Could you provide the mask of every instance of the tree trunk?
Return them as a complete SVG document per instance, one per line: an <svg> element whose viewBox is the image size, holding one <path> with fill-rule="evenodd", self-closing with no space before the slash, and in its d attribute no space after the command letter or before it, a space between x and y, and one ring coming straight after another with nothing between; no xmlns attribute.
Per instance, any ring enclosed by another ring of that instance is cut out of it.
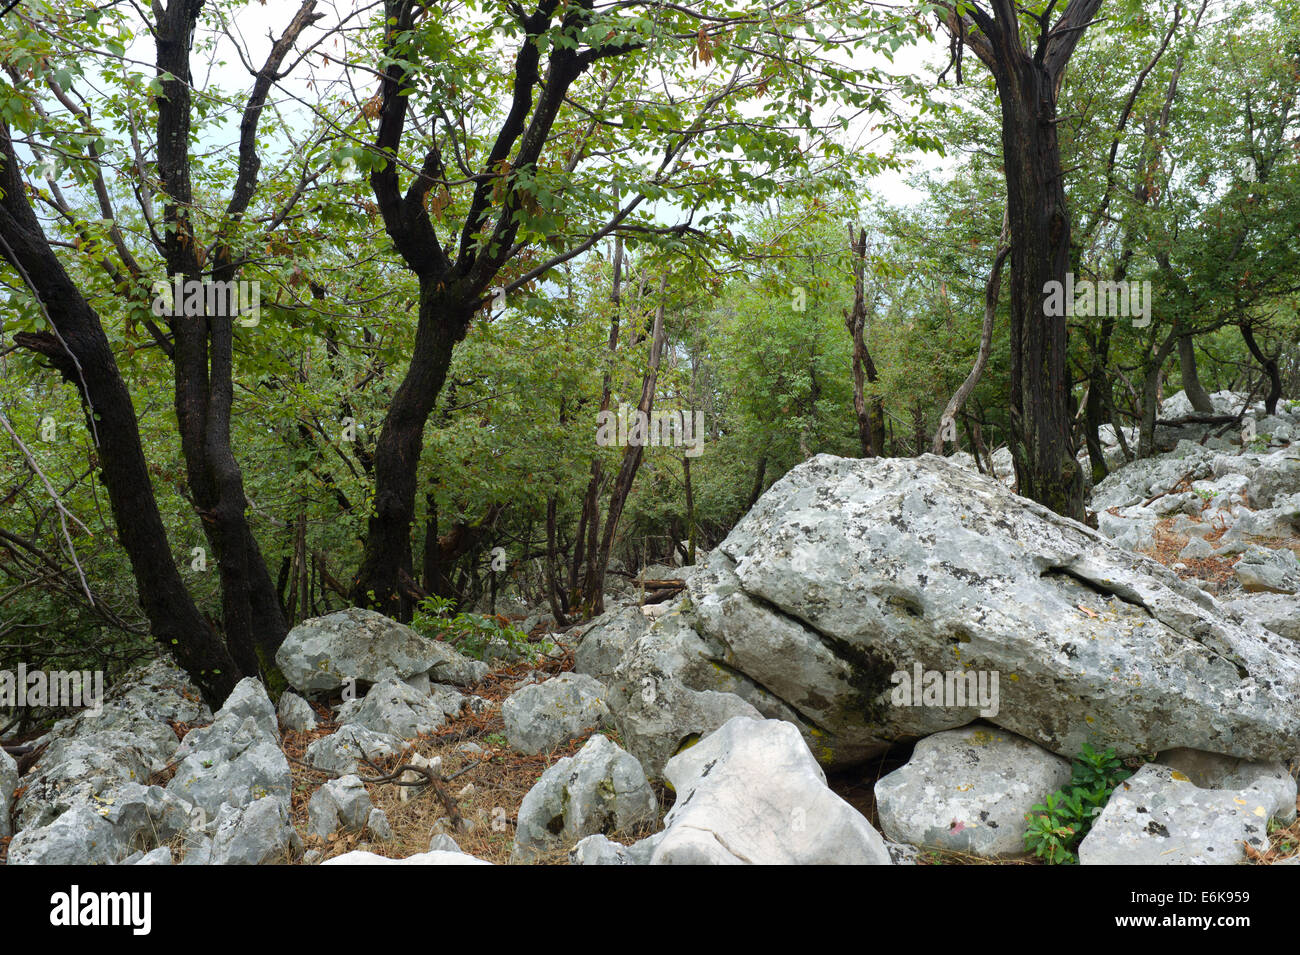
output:
<svg viewBox="0 0 1300 955"><path fill-rule="evenodd" d="M1214 408L1210 396L1205 390L1199 378L1195 349L1194 336L1190 334L1180 334L1178 340L1179 362L1184 393L1188 398L1194 411L1204 414L1213 414Z"/></svg>
<svg viewBox="0 0 1300 955"><path fill-rule="evenodd" d="M1050 282L1064 284L1069 261L1070 222L1065 200L1056 123L1055 93L1048 73L1026 57L1000 73L998 82L1003 116L1003 144L1011 241L1011 381L1010 436L1019 493L1077 521L1084 518L1083 481L1072 447L1067 360L1068 328L1066 314L1048 315L1045 302Z"/></svg>
<svg viewBox="0 0 1300 955"><path fill-rule="evenodd" d="M1254 335L1252 327L1247 323L1242 323L1240 327L1244 341L1253 356L1263 369L1270 383L1270 387L1265 399L1265 406L1267 414L1272 415L1276 414L1278 403L1283 393L1283 386L1278 362L1276 357L1267 356L1260 347Z"/></svg>
<svg viewBox="0 0 1300 955"><path fill-rule="evenodd" d="M1068 320L1063 307L1058 315L1047 315L1046 301L1053 282L1062 290L1069 265L1071 222L1065 199L1057 127L1057 96L1071 55L1103 0L1072 0L1052 24L1053 5L1037 17L1037 40L1027 50L1021 29L1035 27L1009 0L991 0L991 14L976 2L940 3L941 18L954 38L954 62L961 80L961 48L970 47L995 77L1002 117L1002 142L1011 248L1009 440L1015 464L1019 493L1073 519L1085 518L1082 472L1074 456L1067 358Z"/></svg>
<svg viewBox="0 0 1300 955"><path fill-rule="evenodd" d="M1003 264L1010 250L1006 244L1007 234L1007 221L1004 214L1003 231L990 275L986 282L984 310L979 347L976 360L971 371L950 400L941 416L940 426L933 439L931 452L939 456L943 453L945 424L949 421L955 423L956 416L979 381L990 353L996 308L1001 288L1001 275ZM955 426L953 432L955 440Z"/></svg>
<svg viewBox="0 0 1300 955"><path fill-rule="evenodd" d="M854 295L852 309L845 315L845 323L852 340L853 350L851 359L853 378L853 395L855 414L857 420L861 457L868 458L879 455L882 449L877 438L879 427L865 397L865 388L869 365L871 382L875 381L875 369L865 344L864 331L866 314L864 284L864 274L866 243L866 231L862 228L856 236L850 225L850 246L853 256Z"/></svg>
<svg viewBox="0 0 1300 955"><path fill-rule="evenodd" d="M120 541L130 561L140 603L150 622L153 637L177 661L214 709L222 704L243 674L215 632L208 626L191 597L174 562L170 543L158 508L140 438L135 410L98 316L67 275L28 204L7 124L0 124L0 255L22 274L46 312L56 334L41 332L15 335L15 343L43 355L80 393Z"/></svg>
<svg viewBox="0 0 1300 955"><path fill-rule="evenodd" d="M352 584L352 599L359 605L370 606L395 619L409 622L418 596L402 582L402 576L413 577L411 532L414 522L418 462L422 451L424 426L446 379L454 348L468 330L472 309L433 289L430 282L421 281L419 321L410 366L389 407L374 452L375 494L360 568Z"/></svg>
<svg viewBox="0 0 1300 955"><path fill-rule="evenodd" d="M590 601L593 615L604 612L604 580L611 550L625 504L630 493L644 454L644 446L636 445L625 448L621 465L614 481L597 559L591 569L583 589ZM659 282L659 300L656 308L651 340L649 361L643 379L642 393L637 408L648 420L652 412L658 373L665 337L663 322L665 306L664 301L667 278L666 273Z"/></svg>

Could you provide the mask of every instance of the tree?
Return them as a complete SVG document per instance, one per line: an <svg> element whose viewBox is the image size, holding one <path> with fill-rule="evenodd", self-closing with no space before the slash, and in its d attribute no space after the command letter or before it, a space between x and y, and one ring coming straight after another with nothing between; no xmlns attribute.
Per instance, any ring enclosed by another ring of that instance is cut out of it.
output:
<svg viewBox="0 0 1300 955"><path fill-rule="evenodd" d="M1067 365L1068 329L1066 314L1052 315L1046 305L1050 288L1063 288L1070 258L1070 224L1057 131L1057 102L1069 58L1101 6L1101 0L1071 0L1053 23L1054 0L1037 13L1019 8L1010 0L992 0L990 12L976 3L942 4L944 23L953 38L953 55L959 83L963 47L971 48L994 76L1002 112L1002 148L1006 178L1011 268L1010 301L1011 327L1011 439L1020 493L1064 515L1084 519L1083 482L1071 439L1071 383ZM1022 14L1030 26L1028 47L1022 32Z"/></svg>

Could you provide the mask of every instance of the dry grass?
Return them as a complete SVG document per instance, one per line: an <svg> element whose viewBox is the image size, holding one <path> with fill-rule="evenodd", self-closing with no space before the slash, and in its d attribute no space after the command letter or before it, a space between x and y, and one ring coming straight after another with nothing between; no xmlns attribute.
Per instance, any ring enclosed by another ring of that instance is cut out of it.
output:
<svg viewBox="0 0 1300 955"><path fill-rule="evenodd" d="M491 705L483 714L467 714L432 733L413 740L411 751L375 763L386 774L417 753L425 758L440 757L445 790L466 826L458 832L450 823L448 808L431 787L420 788L408 801L401 801L401 786L388 783L366 785L374 806L386 812L394 839L380 842L368 833L338 833L327 842L306 836L307 806L313 792L332 775L315 770L301 763L307 744L338 729L323 708L318 708L319 729L310 734L286 733L284 743L294 777L291 811L295 826L304 837L305 847L319 849L324 860L359 848L393 859L427 851L431 838L440 831L452 836L464 852L494 863L509 864L519 805L547 768L560 759L577 753L595 730L591 730L546 754L531 756L513 752L506 743L500 707L515 685L533 670L541 680L572 668L571 655L561 660L494 670L481 684L468 690L490 701ZM531 859L533 863L567 864L567 847ZM628 843L656 831L657 824L632 833L611 833L611 837ZM660 818L671 803L671 793L659 788ZM371 777L382 775L362 766L358 774ZM615 732L607 728L601 732L621 743ZM481 752L465 752L468 743L480 748Z"/></svg>

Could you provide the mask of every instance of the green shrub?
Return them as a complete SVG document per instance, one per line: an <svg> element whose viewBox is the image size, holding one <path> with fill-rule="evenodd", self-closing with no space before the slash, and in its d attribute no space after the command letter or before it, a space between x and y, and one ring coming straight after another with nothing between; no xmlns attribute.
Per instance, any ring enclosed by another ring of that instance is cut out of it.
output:
<svg viewBox="0 0 1300 955"><path fill-rule="evenodd" d="M454 602L448 598L430 597L419 602L411 626L422 634L444 640L465 655L482 660L493 647L497 654L534 661L551 645L530 643L526 634L501 624L496 617L462 612L453 614Z"/></svg>
<svg viewBox="0 0 1300 955"><path fill-rule="evenodd" d="M1077 864L1076 847L1088 832L1095 818L1105 806L1115 786L1131 774L1110 748L1099 754L1086 742L1079 756L1073 760L1071 780L1068 787L1048 795L1043 803L1034 806L1026 816L1028 827L1024 837L1027 848L1050 864Z"/></svg>

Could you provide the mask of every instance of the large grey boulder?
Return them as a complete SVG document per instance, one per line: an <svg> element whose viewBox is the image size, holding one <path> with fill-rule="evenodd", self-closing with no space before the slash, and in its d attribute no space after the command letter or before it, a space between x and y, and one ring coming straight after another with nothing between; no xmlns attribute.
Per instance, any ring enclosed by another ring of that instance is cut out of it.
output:
<svg viewBox="0 0 1300 955"><path fill-rule="evenodd" d="M466 658L444 643L427 638L406 626L371 610L350 608L321 617L306 620L291 630L277 652L276 661L289 683L300 691L335 690L350 680L373 683L392 678L402 680L426 672L436 681L466 686L478 682L487 672L486 664Z"/></svg>
<svg viewBox="0 0 1300 955"><path fill-rule="evenodd" d="M626 652L648 629L649 621L639 606L631 606L604 614L596 619L584 632L576 650L574 668L575 672L589 675L602 682L608 682Z"/></svg>
<svg viewBox="0 0 1300 955"><path fill-rule="evenodd" d="M192 809L188 804L160 787L126 782L103 794L95 794L64 812L51 823L26 829L13 839L9 855L10 864L118 864L135 851L142 854L189 830Z"/></svg>
<svg viewBox="0 0 1300 955"><path fill-rule="evenodd" d="M99 814L112 825L121 841L137 849L147 851L188 830L196 817L192 805L160 786L148 786L135 783L127 783L118 787L110 795L97 798Z"/></svg>
<svg viewBox="0 0 1300 955"><path fill-rule="evenodd" d="M301 842L292 825L286 804L278 799L262 798L240 808L223 805L216 821L215 831L206 858L195 860L211 865L257 865L275 862L287 862L292 854L298 851Z"/></svg>
<svg viewBox="0 0 1300 955"><path fill-rule="evenodd" d="M147 755L155 772L160 771L170 762L180 743L169 723L200 724L210 722L212 714L196 689L181 670L168 660L156 659L133 669L106 692L101 713L87 710L57 722L41 740L49 743L59 739L116 738L118 745L128 745ZM46 764L49 751L38 765Z"/></svg>
<svg viewBox="0 0 1300 955"><path fill-rule="evenodd" d="M651 864L891 864L883 838L861 814L827 787L824 774L795 727L784 721L737 718L669 760L664 773L678 797L665 819L665 827L651 857Z"/></svg>
<svg viewBox="0 0 1300 955"><path fill-rule="evenodd" d="M1070 763L1019 736L986 726L975 725L930 736L918 742L909 763L876 781L875 795L881 830L888 839L918 846L959 851L987 858L1025 854L1025 815L1048 795L1067 785L1072 777Z"/></svg>
<svg viewBox="0 0 1300 955"><path fill-rule="evenodd" d="M277 710L278 719L285 729L294 732L313 732L317 727L317 722L314 710L307 701L290 690L285 690L281 695Z"/></svg>
<svg viewBox="0 0 1300 955"><path fill-rule="evenodd" d="M363 699L346 701L337 713L339 725L357 725L376 732L406 739L432 732L460 714L466 698L452 687L438 686L435 692L419 690L401 680L387 679L373 685Z"/></svg>
<svg viewBox="0 0 1300 955"><path fill-rule="evenodd" d="M363 759L376 760L397 754L409 747L408 743L398 737L373 731L359 725L349 725L328 736L313 741L307 749L303 759L307 764L316 768L344 775L356 772Z"/></svg>
<svg viewBox="0 0 1300 955"><path fill-rule="evenodd" d="M561 759L545 771L540 779L526 795L519 809L516 830L516 858L525 859L539 852L562 845L568 846L590 834L629 831L635 826L655 822L657 810L657 799L639 763L605 736L596 733L575 756Z"/></svg>
<svg viewBox="0 0 1300 955"><path fill-rule="evenodd" d="M1271 818L1287 826L1296 820L1297 784L1282 761L1256 762L1181 747L1158 754L1155 762L1183 774L1195 785L1203 789L1224 790L1255 790Z"/></svg>
<svg viewBox="0 0 1300 955"><path fill-rule="evenodd" d="M241 680L224 703L217 717L223 717L233 725L241 725L245 719L252 719L256 725L258 732L266 738L279 742L280 738L277 712L261 682L255 678L249 677Z"/></svg>
<svg viewBox="0 0 1300 955"><path fill-rule="evenodd" d="M1272 793L1255 789L1232 790L1199 788L1185 774L1166 766L1153 763L1143 766L1133 777L1120 783L1079 847L1079 862L1084 865L1115 865L1244 864L1247 860L1244 843L1262 851L1268 847L1267 825L1273 806Z"/></svg>
<svg viewBox="0 0 1300 955"><path fill-rule="evenodd" d="M714 553L712 573L692 577L690 612L702 639L723 645L715 665L754 681L787 704L822 764L857 762L897 740L964 726L978 717L980 707L944 694L937 705L914 705L894 692L912 669L999 675L1000 701L989 721L1062 756L1074 756L1085 742L1126 756L1183 746L1254 759L1284 759L1300 751L1300 647L1223 609L1209 596L1154 561L1123 550L1098 533L940 458L857 460L820 455L796 467L771 488Z"/></svg>
<svg viewBox="0 0 1300 955"><path fill-rule="evenodd" d="M1294 444L1289 447L1274 452L1260 459L1260 463L1251 476L1247 492L1249 503L1256 508L1268 508L1273 506L1275 499L1300 492L1300 445Z"/></svg>
<svg viewBox="0 0 1300 955"><path fill-rule="evenodd" d="M365 785L357 775L349 774L338 779L327 781L312 795L308 807L308 834L326 839L341 829L360 831L366 828L373 806Z"/></svg>
<svg viewBox="0 0 1300 955"><path fill-rule="evenodd" d="M569 740L580 736L583 731L601 726L608 715L605 686L590 676L573 673L563 673L545 682L525 686L506 699L502 706L506 737L512 747L521 753L536 754L549 751Z"/></svg>
<svg viewBox="0 0 1300 955"><path fill-rule="evenodd" d="M0 749L0 839L12 835L10 819L10 814L13 804L13 796L19 780L16 761L4 750Z"/></svg>

